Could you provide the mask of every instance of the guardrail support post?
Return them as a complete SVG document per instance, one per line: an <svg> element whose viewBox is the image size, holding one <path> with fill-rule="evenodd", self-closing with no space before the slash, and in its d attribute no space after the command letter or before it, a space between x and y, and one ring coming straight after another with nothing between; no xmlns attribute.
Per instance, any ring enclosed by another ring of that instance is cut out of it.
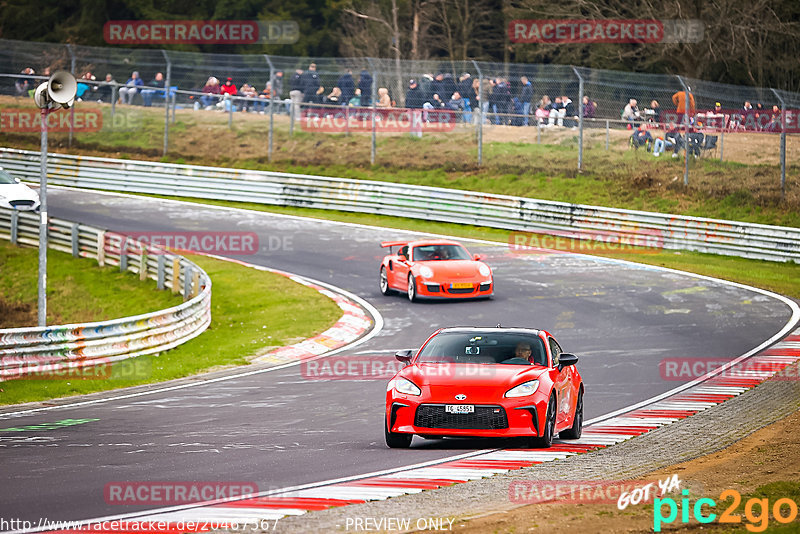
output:
<svg viewBox="0 0 800 534"><path fill-rule="evenodd" d="M165 290L165 274L166 264L165 257L163 251L158 255L157 278L157 289L161 290Z"/></svg>
<svg viewBox="0 0 800 534"><path fill-rule="evenodd" d="M99 232L97 238L97 256L98 266L103 267L105 264L105 232Z"/></svg>
<svg viewBox="0 0 800 534"><path fill-rule="evenodd" d="M200 275L199 271L193 271L192 282L191 297L195 297L199 294L200 286Z"/></svg>
<svg viewBox="0 0 800 534"><path fill-rule="evenodd" d="M10 233L10 240L13 245L17 245L18 237L18 216L19 218L18 211L14 210L11 212Z"/></svg>
<svg viewBox="0 0 800 534"><path fill-rule="evenodd" d="M184 270L183 296L184 300L189 300L191 297L192 277L194 273L192 268L187 265Z"/></svg>
<svg viewBox="0 0 800 534"><path fill-rule="evenodd" d="M71 226L71 241L72 257L78 257L80 252L79 247L79 224L74 222Z"/></svg>
<svg viewBox="0 0 800 534"><path fill-rule="evenodd" d="M172 264L172 280L171 289L173 294L177 294L180 290L180 258L174 257Z"/></svg>
<svg viewBox="0 0 800 534"><path fill-rule="evenodd" d="M724 142L724 131L722 131L720 135L720 162L724 161L723 160Z"/></svg>
<svg viewBox="0 0 800 534"><path fill-rule="evenodd" d="M127 253L128 245L128 236L123 237L120 249L120 258L119 262L120 272L124 272L127 271L128 263L128 257Z"/></svg>
<svg viewBox="0 0 800 534"><path fill-rule="evenodd" d="M142 281L146 280L147 276L147 255L146 250L142 249L140 256L139 267L139 280Z"/></svg>

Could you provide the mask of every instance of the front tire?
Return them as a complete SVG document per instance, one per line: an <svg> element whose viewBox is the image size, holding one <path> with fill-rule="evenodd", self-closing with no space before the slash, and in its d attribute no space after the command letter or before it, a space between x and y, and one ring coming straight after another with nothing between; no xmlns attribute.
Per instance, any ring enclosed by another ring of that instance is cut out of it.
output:
<svg viewBox="0 0 800 534"><path fill-rule="evenodd" d="M408 282L408 297L409 301L413 302L417 300L416 284L415 279L413 275L409 275Z"/></svg>
<svg viewBox="0 0 800 534"><path fill-rule="evenodd" d="M583 402L583 391L580 391L577 400L573 425L570 429L560 432L559 437L563 439L579 439L582 434L583 412L584 411Z"/></svg>
<svg viewBox="0 0 800 534"><path fill-rule="evenodd" d="M541 436L536 437L531 440L533 446L537 448L551 448L556 421L556 405L555 398L551 396L548 405L544 426L542 430Z"/></svg>
<svg viewBox="0 0 800 534"><path fill-rule="evenodd" d="M390 448L409 448L414 434L407 434L397 433L391 432L387 426L385 426L385 439L386 445Z"/></svg>
<svg viewBox="0 0 800 534"><path fill-rule="evenodd" d="M386 269L383 265L380 270L380 290L383 295L390 295L393 291L389 288L388 279L388 272L387 274Z"/></svg>

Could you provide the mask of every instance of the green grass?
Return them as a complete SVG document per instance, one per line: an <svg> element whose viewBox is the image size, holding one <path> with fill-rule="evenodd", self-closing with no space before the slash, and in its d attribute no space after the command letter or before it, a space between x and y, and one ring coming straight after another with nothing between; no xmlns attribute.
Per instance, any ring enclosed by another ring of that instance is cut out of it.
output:
<svg viewBox="0 0 800 534"><path fill-rule="evenodd" d="M248 358L265 351L269 347L287 345L324 331L342 314L336 304L313 289L297 284L282 276L244 267L231 263L199 256L188 256L212 277L212 323L208 330L198 337L174 349L156 356L145 356L113 366L101 379L15 380L0 383L0 404L13 404L88 393L179 378L215 369L247 364ZM106 273L87 268L88 260L75 260L68 257L65 261L87 271L87 277L81 281L81 286L115 286L117 281L106 277ZM140 292L138 303L160 298L170 293L143 288L137 278L130 276L133 288L124 295ZM141 313L143 309L139 307L127 314ZM37 253L35 248L25 252Z"/></svg>
<svg viewBox="0 0 800 534"><path fill-rule="evenodd" d="M693 252L663 250L655 253L647 251L599 254L606 257L665 267L714 277L766 289L791 297L800 298L800 264L792 262L783 263ZM259 204L170 197L159 197L200 203L278 213L375 226L449 235L453 236L509 243L510 231L460 224L432 222L423 220L304 208L270 206Z"/></svg>

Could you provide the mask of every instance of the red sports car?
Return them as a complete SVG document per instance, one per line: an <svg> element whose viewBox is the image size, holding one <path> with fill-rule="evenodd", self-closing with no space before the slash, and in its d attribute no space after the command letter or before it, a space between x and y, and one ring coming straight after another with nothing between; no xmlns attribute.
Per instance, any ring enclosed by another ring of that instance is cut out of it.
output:
<svg viewBox="0 0 800 534"><path fill-rule="evenodd" d="M459 242L447 240L423 240L419 241L388 241L380 243L382 247L390 247L390 254L384 257L380 267L380 289L385 296L396 291L407 293L409 300L413 301L422 298L487 298L492 296L494 290L493 277L490 267L481 261L481 255L472 256ZM391 247L400 247L396 254L391 253Z"/></svg>
<svg viewBox="0 0 800 534"><path fill-rule="evenodd" d="M575 365L579 359L573 354L564 353L554 338L547 331L522 328L498 328L461 327L440 329L430 336L414 356L413 350L399 351L395 358L408 364L391 379L386 390L385 437L387 445L392 448L409 447L414 433L424 438L458 437L529 437L531 445L546 448L550 446L554 435L569 439L578 439L582 433L584 387L581 376Z"/></svg>

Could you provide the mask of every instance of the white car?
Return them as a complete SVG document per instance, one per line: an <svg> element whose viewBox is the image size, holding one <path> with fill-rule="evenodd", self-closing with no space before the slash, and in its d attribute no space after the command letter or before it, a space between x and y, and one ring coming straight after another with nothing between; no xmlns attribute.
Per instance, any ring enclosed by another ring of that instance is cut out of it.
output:
<svg viewBox="0 0 800 534"><path fill-rule="evenodd" d="M40 200L37 193L32 189L20 182L20 180L12 176L0 167L0 208L16 209L22 211L31 211L38 210L40 206Z"/></svg>

